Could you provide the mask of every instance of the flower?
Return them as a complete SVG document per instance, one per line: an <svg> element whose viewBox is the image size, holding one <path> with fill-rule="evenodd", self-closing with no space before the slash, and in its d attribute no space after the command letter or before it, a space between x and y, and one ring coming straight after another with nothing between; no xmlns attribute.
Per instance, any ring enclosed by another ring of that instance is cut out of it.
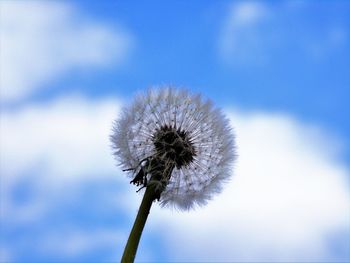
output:
<svg viewBox="0 0 350 263"><path fill-rule="evenodd" d="M236 157L234 136L228 120L219 109L213 107L211 101L202 99L200 95L194 95L185 90L168 87L157 89L151 89L145 94L139 94L129 107L124 108L119 119L115 121L111 138L114 153L124 171L129 171L132 178L131 183L139 185L157 184L158 198L162 206L171 206L187 210L196 205L204 205L216 193L220 192L223 184L231 175L232 164Z"/></svg>

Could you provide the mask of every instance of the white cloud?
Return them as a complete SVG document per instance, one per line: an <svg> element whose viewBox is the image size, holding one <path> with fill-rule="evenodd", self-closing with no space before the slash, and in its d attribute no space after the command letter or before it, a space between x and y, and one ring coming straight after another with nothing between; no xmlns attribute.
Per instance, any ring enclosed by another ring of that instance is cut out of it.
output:
<svg viewBox="0 0 350 263"><path fill-rule="evenodd" d="M118 100L112 99L91 102L77 96L56 99L58 100L39 105L29 105L24 108L5 112L1 116L0 138L2 147L1 169L4 174L19 175L33 169L40 168L39 171L51 180L66 178L74 179L78 176L89 176L97 174L101 176L109 173L114 166L114 162L111 153L109 138L112 126L112 122L118 113L120 105Z"/></svg>
<svg viewBox="0 0 350 263"><path fill-rule="evenodd" d="M266 114L243 114L236 111L230 117L236 129L239 159L237 163L233 180L228 184L223 193L209 203L207 207L187 213L176 213L156 208L150 219L153 231L161 231L164 238L164 243L173 261L246 261L309 262L313 261L326 262L345 261L350 256L349 241L344 238L350 234L350 211L349 170L338 162L334 149L339 146L330 136L316 127L309 127L287 116ZM347 251L347 255L342 255L338 258L332 254L333 248L330 242L332 235L342 234L343 249Z"/></svg>
<svg viewBox="0 0 350 263"><path fill-rule="evenodd" d="M117 116L121 103L116 99L106 99L99 101L91 102L79 96L67 96L45 104L35 105L28 105L23 108L1 112L0 138L1 152L0 164L1 182L0 186L1 204L1 218L13 221L30 222L35 221L44 214L46 209L62 198L62 191L67 191L66 198L79 184L93 180L101 181L106 180L119 180L118 169L111 153L109 138L112 126L112 122ZM34 200L17 206L12 201L12 191L17 184L26 180L36 188ZM119 195L114 197L110 200L122 208L123 201L118 199Z"/></svg>
<svg viewBox="0 0 350 263"><path fill-rule="evenodd" d="M0 75L1 101L17 101L26 97L40 89L49 88L48 83L56 78L73 69L82 69L94 66L116 65L120 64L128 53L132 43L131 36L120 28L114 28L110 26L97 23L91 20L72 6L66 3L53 1L0 1Z"/></svg>

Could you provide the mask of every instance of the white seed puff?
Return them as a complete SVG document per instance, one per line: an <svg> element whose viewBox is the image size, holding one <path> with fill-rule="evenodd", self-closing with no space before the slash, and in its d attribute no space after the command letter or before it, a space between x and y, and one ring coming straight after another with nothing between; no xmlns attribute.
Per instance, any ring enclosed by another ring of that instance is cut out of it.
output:
<svg viewBox="0 0 350 263"><path fill-rule="evenodd" d="M221 191L222 185L232 174L231 168L236 157L234 136L228 120L219 109L213 107L211 101L202 99L200 95L193 95L186 90L169 87L148 90L145 94L139 94L130 106L124 108L118 120L115 121L111 138L114 155L123 169L129 169L131 178L135 176L135 171L129 168L139 167L144 160L153 156L161 156L172 159L174 164L170 178L167 178L167 184L161 194L160 201L162 206L170 206L187 210L196 205L205 205L212 195ZM164 134L160 132L165 130L176 135L170 144L159 139ZM174 157L178 152L177 147L178 145L187 151L187 155L182 153Z"/></svg>

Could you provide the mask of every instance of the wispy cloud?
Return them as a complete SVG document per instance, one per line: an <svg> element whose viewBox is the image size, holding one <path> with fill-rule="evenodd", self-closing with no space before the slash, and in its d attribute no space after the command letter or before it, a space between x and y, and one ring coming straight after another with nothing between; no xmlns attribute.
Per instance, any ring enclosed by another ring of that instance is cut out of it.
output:
<svg viewBox="0 0 350 263"><path fill-rule="evenodd" d="M71 70L110 65L119 65L128 54L132 45L132 37L127 31L121 28L116 28L94 21L71 5L65 2L47 1L0 1L0 53L0 72L1 100L5 102L18 101L30 95L40 89L48 88L50 81L54 80Z"/></svg>
<svg viewBox="0 0 350 263"><path fill-rule="evenodd" d="M10 253L9 249L4 247L0 245L0 262L9 262L13 261L11 251Z"/></svg>
<svg viewBox="0 0 350 263"><path fill-rule="evenodd" d="M328 57L332 54L336 53L347 45L349 33L345 22L340 20L326 20L321 18L332 12L327 6L316 2L306 3L294 3L284 2L280 3L257 1L239 1L233 3L229 8L227 17L222 29L219 41L219 49L222 59L227 63L234 66L244 67L249 66L265 66L271 63L285 61L286 57L291 54L297 54L302 57L305 56L313 60L318 61ZM317 21L322 19L322 22Z"/></svg>
<svg viewBox="0 0 350 263"><path fill-rule="evenodd" d="M118 250L122 250L122 247L124 244L125 235L113 228L109 229L85 229L84 231L80 231L75 228L70 229L66 228L56 232L49 233L41 240L42 244L40 248L44 253L55 255L59 255L65 257L74 258L72 257L78 258L83 255L87 253L87 251L92 251L98 248L103 248L111 251L111 256L110 261L114 262L120 260L115 252L112 258L112 251L115 251L118 247Z"/></svg>

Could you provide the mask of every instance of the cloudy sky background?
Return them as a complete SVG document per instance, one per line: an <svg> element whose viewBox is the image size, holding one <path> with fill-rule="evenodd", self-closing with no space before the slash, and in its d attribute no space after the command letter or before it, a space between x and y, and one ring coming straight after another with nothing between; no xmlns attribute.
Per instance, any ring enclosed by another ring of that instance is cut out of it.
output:
<svg viewBox="0 0 350 263"><path fill-rule="evenodd" d="M95 1L0 1L0 176L0 262L117 262L120 258L142 196L138 194L115 164L111 152L109 138L112 122L117 116L122 106L129 102L135 92L156 85L170 84L188 88L212 99L229 117L236 132L239 156L231 183L205 207L189 212L179 212L153 207L140 244L137 261L168 261L343 262L350 261L350 149L350 105L350 3L346 1L294 1L286 2L176 1L164 3L160 1L143 2L109 1L99 3Z"/></svg>

